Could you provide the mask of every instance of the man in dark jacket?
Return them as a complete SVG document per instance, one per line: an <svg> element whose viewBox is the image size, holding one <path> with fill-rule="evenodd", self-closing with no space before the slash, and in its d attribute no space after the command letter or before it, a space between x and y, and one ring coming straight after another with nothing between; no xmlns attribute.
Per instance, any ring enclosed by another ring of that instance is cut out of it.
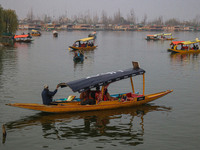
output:
<svg viewBox="0 0 200 150"><path fill-rule="evenodd" d="M49 85L44 85L44 89L41 94L42 96L43 104L46 105L50 105L52 101L53 96L56 94L59 87L59 86L58 84L56 88L53 92L49 91L48 86Z"/></svg>

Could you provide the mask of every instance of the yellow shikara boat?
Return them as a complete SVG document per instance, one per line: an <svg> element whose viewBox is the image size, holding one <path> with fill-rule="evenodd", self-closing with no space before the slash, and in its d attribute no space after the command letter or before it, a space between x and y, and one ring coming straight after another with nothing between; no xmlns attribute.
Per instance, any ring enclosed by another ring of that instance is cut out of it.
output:
<svg viewBox="0 0 200 150"><path fill-rule="evenodd" d="M69 51L70 49L75 50L94 50L97 46L98 45L94 45L95 41L95 37L87 37L89 38L85 38L75 41L73 45L71 46L69 46Z"/></svg>
<svg viewBox="0 0 200 150"><path fill-rule="evenodd" d="M6 104L11 106L29 109L41 111L46 112L56 113L77 112L92 111L99 110L103 110L114 109L130 107L142 105L157 99L163 96L172 92L174 90L168 90L156 93L150 94L145 95L145 72L143 69L139 68L139 66L137 62L133 62L134 66L134 68L132 68L124 70L118 70L118 71L99 74L81 79L65 83L59 84L62 86L60 87L65 87L69 86L73 91L74 92L84 92L93 88L98 87L102 87L99 96L97 101L96 99L96 104L90 105L82 105L80 101L63 102L55 103L52 105L35 104L31 103L20 103ZM124 79L128 79L126 78L130 78L132 90L131 92L119 94L111 95L116 98L112 100L104 101L103 98L108 85L111 83ZM138 75L143 75L143 94L135 94L135 92L132 77Z"/></svg>
<svg viewBox="0 0 200 150"><path fill-rule="evenodd" d="M172 41L170 45L171 47L172 48L168 49L169 52L176 53L200 53L199 45L200 41L197 37L194 41Z"/></svg>
<svg viewBox="0 0 200 150"><path fill-rule="evenodd" d="M37 30L32 30L31 35L32 36L41 36L41 32Z"/></svg>

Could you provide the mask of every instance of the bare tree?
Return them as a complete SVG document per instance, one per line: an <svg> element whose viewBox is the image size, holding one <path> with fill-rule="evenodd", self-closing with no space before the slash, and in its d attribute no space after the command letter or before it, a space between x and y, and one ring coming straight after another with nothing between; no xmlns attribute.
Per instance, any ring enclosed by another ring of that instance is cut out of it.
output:
<svg viewBox="0 0 200 150"><path fill-rule="evenodd" d="M116 23L121 23L121 13L119 8L118 10L114 15L113 23L118 24Z"/></svg>
<svg viewBox="0 0 200 150"><path fill-rule="evenodd" d="M195 26L199 26L200 24L200 15L196 15L192 22L193 25Z"/></svg>
<svg viewBox="0 0 200 150"><path fill-rule="evenodd" d="M108 24L108 18L107 14L104 10L102 11L101 22L106 25Z"/></svg>
<svg viewBox="0 0 200 150"><path fill-rule="evenodd" d="M87 15L85 17L86 23L91 24L92 24L92 18L91 20L90 10L88 9L85 14Z"/></svg>
<svg viewBox="0 0 200 150"><path fill-rule="evenodd" d="M174 18L173 18L171 19L170 19L166 21L165 20L165 25L172 25L170 26L180 25L181 24L180 21Z"/></svg>
<svg viewBox="0 0 200 150"><path fill-rule="evenodd" d="M99 15L98 17L97 12L93 17L93 22L94 24L98 24L99 20Z"/></svg>
<svg viewBox="0 0 200 150"><path fill-rule="evenodd" d="M147 14L145 13L142 21L141 24L146 25L147 23Z"/></svg>
<svg viewBox="0 0 200 150"><path fill-rule="evenodd" d="M78 23L78 17L79 16L75 15L73 16L72 17L72 22L74 23Z"/></svg>
<svg viewBox="0 0 200 150"><path fill-rule="evenodd" d="M135 24L136 23L136 19L134 10L133 7L130 11L130 12L127 16L127 22L131 24Z"/></svg>
<svg viewBox="0 0 200 150"><path fill-rule="evenodd" d="M27 19L31 22L33 21L34 17L32 7L31 9L28 13L27 15Z"/></svg>
<svg viewBox="0 0 200 150"><path fill-rule="evenodd" d="M151 22L150 23L152 24L161 25L165 24L163 22L163 17L161 16L159 17Z"/></svg>

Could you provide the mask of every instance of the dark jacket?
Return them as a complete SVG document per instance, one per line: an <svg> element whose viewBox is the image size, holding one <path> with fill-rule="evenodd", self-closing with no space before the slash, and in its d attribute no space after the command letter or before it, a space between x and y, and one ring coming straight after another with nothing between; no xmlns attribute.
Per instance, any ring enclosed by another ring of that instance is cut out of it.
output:
<svg viewBox="0 0 200 150"><path fill-rule="evenodd" d="M43 104L46 105L50 105L50 104L52 101L53 96L57 93L57 89L52 92L47 89L44 89L41 94L42 96Z"/></svg>

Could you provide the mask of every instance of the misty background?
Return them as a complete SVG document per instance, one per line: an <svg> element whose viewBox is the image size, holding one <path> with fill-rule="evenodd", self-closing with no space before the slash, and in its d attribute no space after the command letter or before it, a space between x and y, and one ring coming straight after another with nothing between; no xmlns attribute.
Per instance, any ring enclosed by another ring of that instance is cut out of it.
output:
<svg viewBox="0 0 200 150"><path fill-rule="evenodd" d="M5 9L10 9L15 10L17 15L18 15L18 19L22 19L27 17L27 15L31 12L33 13L35 18L41 18L45 15L51 16L49 17L57 18L64 15L66 17L73 18L73 16L78 15L90 14L92 16L96 15L101 16L104 11L108 16L112 17L116 12L120 11L121 15L125 18L129 15L131 11L135 11L133 12L137 19L137 22L141 22L147 16L147 21L151 21L160 17L162 17L164 21L173 18L183 21L190 21L195 18L199 18L200 14L199 8L200 6L200 1L198 0L167 0L84 0L86 1L80 0L33 0L1 0L0 5Z"/></svg>

